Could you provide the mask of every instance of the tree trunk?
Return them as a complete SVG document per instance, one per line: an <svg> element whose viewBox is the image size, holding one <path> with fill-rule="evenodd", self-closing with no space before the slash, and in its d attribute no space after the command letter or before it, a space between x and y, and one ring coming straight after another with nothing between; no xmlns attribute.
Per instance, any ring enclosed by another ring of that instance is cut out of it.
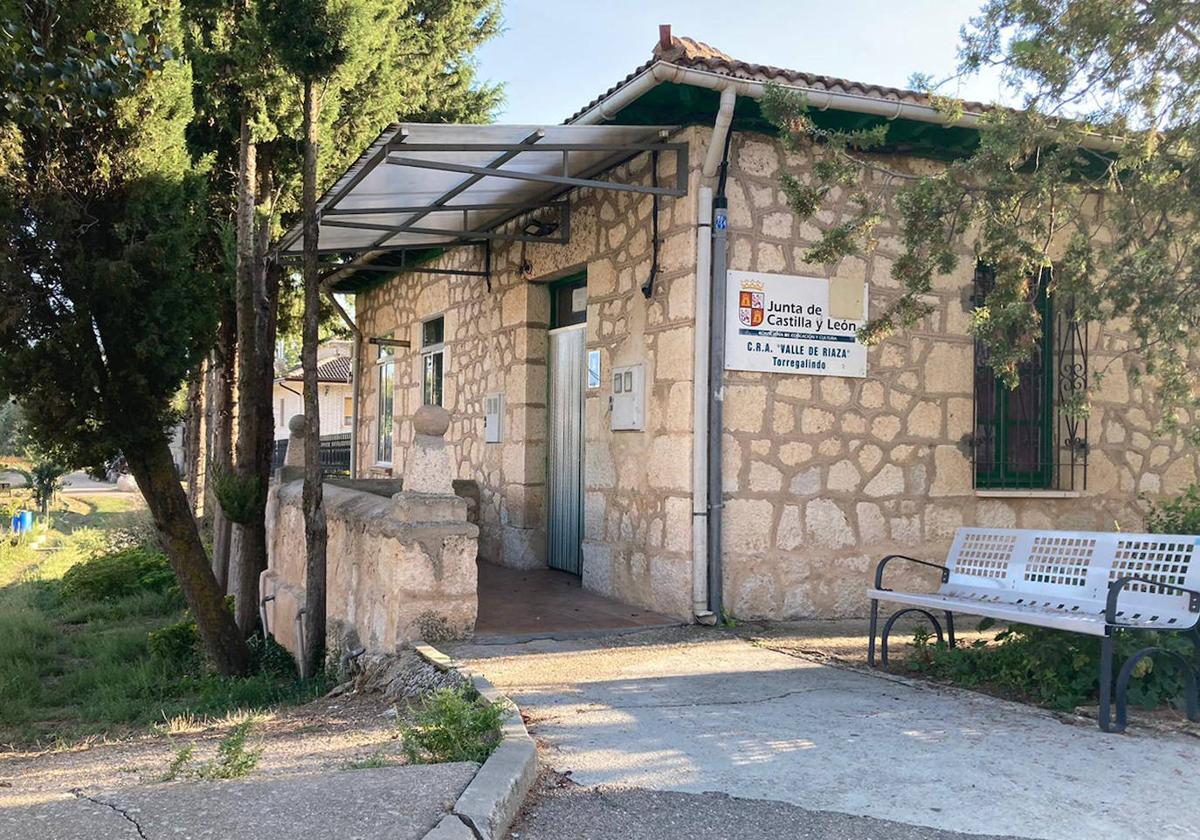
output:
<svg viewBox="0 0 1200 840"><path fill-rule="evenodd" d="M181 484L165 438L125 455L132 473L142 491L190 611L194 618L207 655L218 672L224 675L242 675L248 672L250 664L249 651L224 603L224 596L211 570L196 523L189 510L187 496Z"/></svg>
<svg viewBox="0 0 1200 840"><path fill-rule="evenodd" d="M270 400L270 385L264 389L260 374L260 356L265 329L260 322L262 311L256 243L255 212L258 182L257 171L257 145L252 141L247 117L243 116L240 139L239 188L237 207L237 260L236 299L237 312L238 406L235 468L240 482L256 482L261 489L260 498L265 501L265 485L260 456L262 403ZM232 544L229 574L229 588L235 596L235 619L244 636L251 636L258 624L258 579L266 564L262 504L252 512L248 522L234 526L238 533Z"/></svg>
<svg viewBox="0 0 1200 840"><path fill-rule="evenodd" d="M326 564L327 526L323 504L322 478L319 457L320 429L317 363L320 311L320 293L318 267L318 226L316 210L317 141L316 130L318 111L312 80L304 80L304 156L302 174L303 262L304 305L302 339L303 396L306 421L303 499L306 545L306 587L304 627L305 650L303 656L305 676L315 674L322 665L325 655L326 623Z"/></svg>
<svg viewBox="0 0 1200 840"><path fill-rule="evenodd" d="M235 304L230 298L223 308L221 327L213 359L212 413L210 420L212 431L207 486L210 491L213 533L212 564L214 574L222 592L228 592L232 524L225 515L213 491L215 484L211 477L214 472L230 473L233 467L234 372L237 340L237 316Z"/></svg>
<svg viewBox="0 0 1200 840"><path fill-rule="evenodd" d="M202 360L190 376L188 381L187 402L183 437L184 467L186 474L188 505L194 517L198 516L202 494L200 479L200 470L202 443L203 385L206 373L206 363Z"/></svg>

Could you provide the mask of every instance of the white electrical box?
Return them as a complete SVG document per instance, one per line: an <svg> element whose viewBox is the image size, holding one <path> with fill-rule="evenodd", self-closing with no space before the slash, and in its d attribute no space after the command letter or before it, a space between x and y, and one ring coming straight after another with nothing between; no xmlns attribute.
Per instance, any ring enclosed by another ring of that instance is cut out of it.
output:
<svg viewBox="0 0 1200 840"><path fill-rule="evenodd" d="M645 404L644 389L644 366L640 364L620 367L614 367L612 376L613 388L611 399L611 429L615 431L630 430L639 431L644 429Z"/></svg>
<svg viewBox="0 0 1200 840"><path fill-rule="evenodd" d="M503 393L495 393L484 396L484 430L486 443L498 443L502 441L502 432L505 398Z"/></svg>

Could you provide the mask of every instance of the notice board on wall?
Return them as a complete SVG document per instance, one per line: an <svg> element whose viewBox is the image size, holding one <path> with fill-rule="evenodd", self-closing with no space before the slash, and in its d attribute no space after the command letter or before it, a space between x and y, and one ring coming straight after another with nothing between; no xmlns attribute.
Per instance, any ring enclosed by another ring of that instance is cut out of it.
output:
<svg viewBox="0 0 1200 840"><path fill-rule="evenodd" d="M825 278L730 270L728 274L726 310L726 370L865 378L867 349L855 336L867 317L867 294L863 291L861 317L851 320L830 316L830 280Z"/></svg>

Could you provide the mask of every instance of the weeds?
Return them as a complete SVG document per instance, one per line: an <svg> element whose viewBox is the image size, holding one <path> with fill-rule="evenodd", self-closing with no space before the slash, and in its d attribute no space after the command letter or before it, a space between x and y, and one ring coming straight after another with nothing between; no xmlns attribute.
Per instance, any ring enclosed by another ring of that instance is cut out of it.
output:
<svg viewBox="0 0 1200 840"><path fill-rule="evenodd" d="M376 769L392 766L394 763L381 748L375 751L370 755L360 760L349 762L343 765L343 769L349 770Z"/></svg>
<svg viewBox="0 0 1200 840"><path fill-rule="evenodd" d="M504 715L503 704L484 702L474 690L443 688L429 695L417 712L413 725L404 725L401 730L403 749L410 764L465 761L484 762L495 748L500 738L500 725Z"/></svg>
<svg viewBox="0 0 1200 840"><path fill-rule="evenodd" d="M246 776L257 766L263 751L262 745L248 749L247 741L256 724L256 719L247 719L233 727L227 735L219 742L215 759L200 766L196 773L198 778L209 780L220 780L240 778Z"/></svg>
<svg viewBox="0 0 1200 840"><path fill-rule="evenodd" d="M262 744L252 747L247 746L250 736L258 722L257 718L249 717L234 725L218 744L216 756L212 760L199 764L193 768L189 767L195 755L195 744L187 744L177 748L162 777L162 781L171 781L181 778L194 778L204 780L227 780L245 777L257 767L263 752Z"/></svg>
<svg viewBox="0 0 1200 840"><path fill-rule="evenodd" d="M169 763L167 769L161 777L162 782L173 781L183 775L187 765L191 762L194 754L194 745L190 744L186 744L177 748L173 757Z"/></svg>

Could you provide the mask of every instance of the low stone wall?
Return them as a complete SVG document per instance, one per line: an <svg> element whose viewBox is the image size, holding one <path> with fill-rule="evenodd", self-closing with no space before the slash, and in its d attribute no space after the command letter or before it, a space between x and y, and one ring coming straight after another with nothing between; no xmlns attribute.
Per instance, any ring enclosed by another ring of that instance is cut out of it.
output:
<svg viewBox="0 0 1200 840"><path fill-rule="evenodd" d="M369 653L390 653L417 639L447 639L467 636L473 631L477 610L477 574L478 526L467 521L468 501L460 496L398 492L389 497L377 491L390 488L324 484L324 502L328 526L327 607L330 651L364 646ZM287 481L271 487L267 510L269 566L260 583L265 621L274 638L295 655L301 650L298 616L305 603L305 544L301 481Z"/></svg>

